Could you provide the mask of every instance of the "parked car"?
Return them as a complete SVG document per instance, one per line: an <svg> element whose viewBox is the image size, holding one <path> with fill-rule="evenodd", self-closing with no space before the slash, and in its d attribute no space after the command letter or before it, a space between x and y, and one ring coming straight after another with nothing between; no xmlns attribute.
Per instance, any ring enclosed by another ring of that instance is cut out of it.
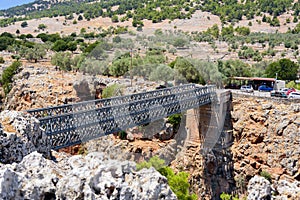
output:
<svg viewBox="0 0 300 200"><path fill-rule="evenodd" d="M259 92L264 91L265 91L269 92L273 90L273 88L266 85L263 85L259 86L258 90Z"/></svg>
<svg viewBox="0 0 300 200"><path fill-rule="evenodd" d="M290 88L283 88L278 91L283 92L287 94L287 93L289 89Z"/></svg>
<svg viewBox="0 0 300 200"><path fill-rule="evenodd" d="M289 99L300 99L300 92L291 92L288 96Z"/></svg>
<svg viewBox="0 0 300 200"><path fill-rule="evenodd" d="M251 93L254 92L253 87L250 85L245 85L241 86L240 90L243 92Z"/></svg>
<svg viewBox="0 0 300 200"><path fill-rule="evenodd" d="M284 91L278 90L280 91L274 91L274 90L270 92L271 97L278 97L287 98L288 97Z"/></svg>
<svg viewBox="0 0 300 200"><path fill-rule="evenodd" d="M287 92L285 93L288 95L292 92L296 92L295 88L288 88Z"/></svg>

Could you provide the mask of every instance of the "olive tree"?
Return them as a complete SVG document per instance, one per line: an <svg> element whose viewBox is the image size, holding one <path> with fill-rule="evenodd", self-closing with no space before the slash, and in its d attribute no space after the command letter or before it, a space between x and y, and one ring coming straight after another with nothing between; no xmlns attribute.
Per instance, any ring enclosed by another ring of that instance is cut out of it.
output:
<svg viewBox="0 0 300 200"><path fill-rule="evenodd" d="M168 80L169 81L170 81L174 79L174 70L170 67L164 64L159 64L150 74L150 80L155 81L163 81L166 86Z"/></svg>

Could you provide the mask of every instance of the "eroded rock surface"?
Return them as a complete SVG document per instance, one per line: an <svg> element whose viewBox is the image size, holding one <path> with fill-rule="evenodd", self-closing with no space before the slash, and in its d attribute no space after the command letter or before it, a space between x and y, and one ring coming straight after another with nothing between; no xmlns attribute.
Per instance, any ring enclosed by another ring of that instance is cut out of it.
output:
<svg viewBox="0 0 300 200"><path fill-rule="evenodd" d="M74 103L81 101L90 100L101 98L102 89L107 85L114 84L120 84L123 88L123 94L129 94L156 89L157 83L138 78L134 78L131 85L131 79L122 79L110 77L85 75L79 72L75 73L69 72L56 71L54 66L46 66L35 64L38 66L24 66L22 72L16 75L11 92L8 95L4 103L5 110L26 110L34 108L41 108L58 105Z"/></svg>
<svg viewBox="0 0 300 200"><path fill-rule="evenodd" d="M296 109L297 104L290 101L274 101L270 103L273 100L240 98L234 100L234 109L233 111L234 121L233 125L234 129L235 142L232 148L234 156L235 162L234 166L236 174L243 174L247 180L262 171L266 171L271 174L273 179L278 181L279 180L288 178L292 180L296 180L300 173L300 127L299 123L300 117L300 112Z"/></svg>
<svg viewBox="0 0 300 200"><path fill-rule="evenodd" d="M62 153L53 153L56 158L56 162L45 159L40 153L34 152L25 157L19 164L5 165L0 165L0 190L1 198L6 199L99 199L134 199L138 200L143 199L177 199L175 195L171 190L167 183L167 179L153 168L136 171L134 162L111 160L101 153L91 153L85 156L78 155L69 157Z"/></svg>
<svg viewBox="0 0 300 200"><path fill-rule="evenodd" d="M0 113L1 128L0 133L0 162L5 164L9 164L15 162L21 162L24 156L28 155L32 152L37 151L44 154L44 156L49 157L50 155L50 147L47 141L46 135L41 131L39 125L39 121L29 115L30 114L14 111L4 111Z"/></svg>

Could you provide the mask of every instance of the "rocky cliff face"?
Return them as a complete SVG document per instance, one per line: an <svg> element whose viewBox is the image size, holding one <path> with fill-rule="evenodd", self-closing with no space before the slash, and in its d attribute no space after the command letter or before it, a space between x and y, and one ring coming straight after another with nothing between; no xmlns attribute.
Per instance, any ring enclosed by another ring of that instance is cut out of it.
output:
<svg viewBox="0 0 300 200"><path fill-rule="evenodd" d="M215 147L208 152L203 152L200 143L188 143L182 155L172 162L173 169L188 171L190 174L190 182L193 191L197 194L200 199L219 199L222 192L229 193L250 199L299 199L300 185L299 179L300 175L300 150L299 146L300 138L300 104L296 101L269 99L238 96L233 96L232 109L227 114L231 115L226 128ZM261 172L271 175L271 182L260 176ZM233 136L233 140L227 139Z"/></svg>
<svg viewBox="0 0 300 200"><path fill-rule="evenodd" d="M233 154L235 179L237 184L237 189L241 192L245 192L247 183L252 184L250 179L264 171L271 175L273 185L273 194L277 194L284 195L281 189L275 189L285 182L288 182L287 187L294 184L299 186L295 187L300 191L299 183L300 179L300 104L296 101L256 98L245 98L236 96L233 101L233 109L232 113L233 127L233 131L235 140L231 149ZM285 196L294 199L300 199L299 192Z"/></svg>
<svg viewBox="0 0 300 200"><path fill-rule="evenodd" d="M136 127L126 130L126 135L122 140L120 135L110 135L92 140L82 144L82 148L83 148L88 152L105 152L110 158L120 160L129 160L137 162L148 160L152 157L156 155L165 160L166 165L175 159L178 145L176 139L170 139L169 136L173 134L173 128L171 132L170 130L171 124L167 123L165 119L161 119L151 123L149 125L141 127Z"/></svg>
<svg viewBox="0 0 300 200"><path fill-rule="evenodd" d="M219 146L204 155L201 149L201 144L190 143L183 148L183 152L175 158L175 153L180 151L175 141L171 140L160 141L153 137L143 138L145 134L140 135L132 129L127 136L127 140L115 140L113 136L102 138L97 142L87 144L89 152L96 151L106 152L111 158L125 160L140 160L147 159L154 155L159 155L164 158L175 159L172 163L172 167L179 171L186 171L190 173L190 183L194 192L198 194L200 199L218 199L220 193L224 192L249 195L249 199L258 198L258 194L267 194L262 198L284 199L288 198L293 199L299 198L300 162L299 136L300 132L300 103L293 101L285 101L257 98L234 96L233 101L233 109L230 113L231 117L232 127L229 134L234 136L234 141L231 147L227 144ZM62 83L49 71L33 71L22 75L23 79L15 83L16 89L11 92L11 101L7 102L7 108L20 110L56 104L56 94L58 94L58 102L63 103L67 97L69 101L77 100L85 96L80 89L81 84L90 85L94 84L92 76L91 81L78 78L77 83L72 79L68 80L65 75L64 85L66 92L58 86ZM0 150L2 163L22 162L23 157L35 151L40 151L48 148L36 142L43 141L44 136L39 134L37 121L21 114L7 114L0 114L3 126L1 133ZM115 193L121 195L118 189L110 192L110 186L104 187L106 189L93 189L95 194L89 192L82 194L75 191L82 191L88 183L91 188L91 182L98 178L90 179L74 177L71 182L66 182L68 178L59 179L63 184L59 186L66 190L76 183L74 195L79 198L87 194L93 196L101 194ZM1 170L5 168L0 177L12 177L10 184L21 184L20 180L30 181L24 178L22 174L17 174L22 171L18 169L19 164L7 165L0 164ZM62 173L57 172L58 178L65 177L73 177L72 173L67 170L73 167L69 164L58 164L48 160L54 167L62 167ZM49 182L54 182L50 189L38 189L45 192L41 195L51 196L60 194L56 177ZM264 170L272 176L272 184L258 178L254 178ZM154 86L143 81L142 86L128 89L127 93L144 90ZM24 191L16 186L11 187L19 194L34 198L33 194ZM59 158L64 154L57 154L56 159L64 163L66 159ZM86 162L85 158L78 156L78 162ZM89 88L89 95L94 95L93 89ZM229 136L225 132L220 141ZM34 184L25 186L33 190ZM36 182L41 181L31 177L43 175L29 176ZM3 191L7 186L3 183ZM93 175L95 171L88 171ZM125 81L124 85L130 83ZM264 190L266 187L271 189Z"/></svg>
<svg viewBox="0 0 300 200"><path fill-rule="evenodd" d="M0 134L0 189L1 199L138 199L177 199L175 195L168 185L167 179L153 168L136 171L135 162L123 160L112 160L109 153L100 153L98 152L90 153L85 156L80 155L72 156L68 154L53 151L50 157L50 149L47 143L46 136L40 131L39 122L28 114L15 111L5 111L0 114L2 128ZM106 137L106 141L113 141L113 139Z"/></svg>

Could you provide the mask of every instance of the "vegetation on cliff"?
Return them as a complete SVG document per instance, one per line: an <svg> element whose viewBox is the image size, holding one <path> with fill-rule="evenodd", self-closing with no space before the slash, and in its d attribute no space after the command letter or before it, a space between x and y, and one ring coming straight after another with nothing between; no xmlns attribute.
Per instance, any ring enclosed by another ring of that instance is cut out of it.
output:
<svg viewBox="0 0 300 200"><path fill-rule="evenodd" d="M10 92L11 88L12 88L13 76L18 73L22 64L18 61L14 61L10 66L5 69L4 70L2 74L1 79L0 81L6 95Z"/></svg>
<svg viewBox="0 0 300 200"><path fill-rule="evenodd" d="M137 164L137 170L141 170L143 168L148 168L153 167L157 170L164 176L168 179L168 183L173 192L174 192L179 200L196 200L197 196L194 194L189 194L189 189L190 185L188 181L188 173L184 172L180 172L176 174L174 172L171 167L165 166L165 161L161 159L156 156L154 156L147 162L148 161L144 161L142 162Z"/></svg>

